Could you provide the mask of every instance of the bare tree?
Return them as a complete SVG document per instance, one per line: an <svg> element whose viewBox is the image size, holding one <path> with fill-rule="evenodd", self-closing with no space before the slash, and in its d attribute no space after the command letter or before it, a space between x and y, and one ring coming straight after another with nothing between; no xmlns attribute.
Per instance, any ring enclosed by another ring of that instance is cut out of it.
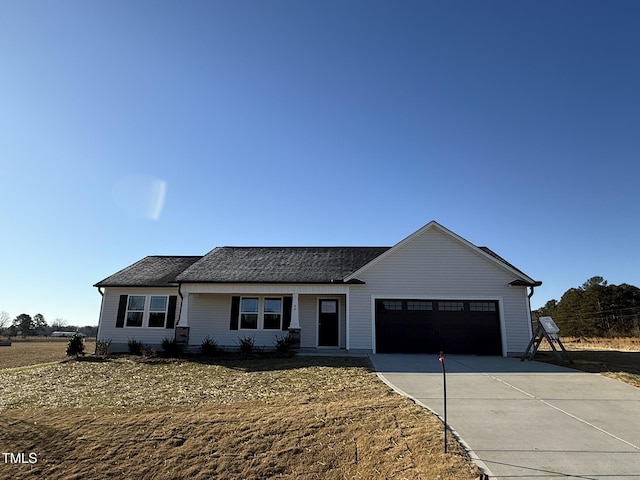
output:
<svg viewBox="0 0 640 480"><path fill-rule="evenodd" d="M2 330L7 327L11 319L9 314L5 311L1 311L0 314L0 330Z"/></svg>
<svg viewBox="0 0 640 480"><path fill-rule="evenodd" d="M65 328L69 325L68 324L67 320L63 318L56 318L53 322L51 326L52 329L56 330L60 330Z"/></svg>

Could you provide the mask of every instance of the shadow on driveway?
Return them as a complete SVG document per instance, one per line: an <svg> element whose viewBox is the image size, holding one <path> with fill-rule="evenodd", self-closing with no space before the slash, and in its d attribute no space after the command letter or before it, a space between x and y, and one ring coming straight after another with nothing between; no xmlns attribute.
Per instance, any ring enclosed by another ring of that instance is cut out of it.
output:
<svg viewBox="0 0 640 480"><path fill-rule="evenodd" d="M517 358L510 358L490 356L456 355L445 356L447 373L477 373L481 372L488 373L561 373L578 372L566 367L533 361L521 361ZM370 356L377 372L414 373L442 373L442 367L437 355L418 354L414 355L404 354L375 354Z"/></svg>

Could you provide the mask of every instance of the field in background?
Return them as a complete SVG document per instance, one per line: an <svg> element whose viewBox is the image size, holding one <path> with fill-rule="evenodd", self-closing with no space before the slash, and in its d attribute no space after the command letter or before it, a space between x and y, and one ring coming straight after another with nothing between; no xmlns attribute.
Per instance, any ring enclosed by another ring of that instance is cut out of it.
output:
<svg viewBox="0 0 640 480"><path fill-rule="evenodd" d="M44 363L57 362L66 358L66 348L70 338L52 338L32 337L24 339L19 338L11 340L12 346L0 346L0 369L13 368ZM89 339L85 341L85 353L92 354L95 349L95 339Z"/></svg>
<svg viewBox="0 0 640 480"><path fill-rule="evenodd" d="M567 366L590 373L597 373L640 387L640 338L635 337L629 338L583 338L568 337L560 339L574 362L570 364L564 364L557 361L545 339L536 355L535 360Z"/></svg>

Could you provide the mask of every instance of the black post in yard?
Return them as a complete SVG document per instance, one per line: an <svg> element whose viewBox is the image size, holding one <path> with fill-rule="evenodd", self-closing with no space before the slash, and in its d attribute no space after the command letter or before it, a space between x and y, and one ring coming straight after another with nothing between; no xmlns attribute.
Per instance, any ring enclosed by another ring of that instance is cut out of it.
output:
<svg viewBox="0 0 640 480"><path fill-rule="evenodd" d="M438 360L442 363L443 381L443 391L444 413L444 453L448 453L447 438L447 404L446 381L446 372L444 355L441 350Z"/></svg>

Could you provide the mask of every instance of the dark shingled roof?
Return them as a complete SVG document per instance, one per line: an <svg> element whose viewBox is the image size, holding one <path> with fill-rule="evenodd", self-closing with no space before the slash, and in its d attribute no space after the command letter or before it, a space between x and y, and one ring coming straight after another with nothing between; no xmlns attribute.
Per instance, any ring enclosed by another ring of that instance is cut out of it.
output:
<svg viewBox="0 0 640 480"><path fill-rule="evenodd" d="M93 285L97 287L134 286L168 286L176 284L176 277L186 269L203 257L201 256L148 256Z"/></svg>
<svg viewBox="0 0 640 480"><path fill-rule="evenodd" d="M335 281L340 281L389 249L391 247L218 247L207 254L177 277L178 282L254 283L329 283Z"/></svg>
<svg viewBox="0 0 640 480"><path fill-rule="evenodd" d="M341 282L349 275L358 270L392 247L218 247L203 256L149 256L95 284L96 287L151 286L168 286L180 283L325 283ZM525 274L487 247L478 248L528 278Z"/></svg>
<svg viewBox="0 0 640 480"><path fill-rule="evenodd" d="M516 271L520 273L526 277L528 277L526 274L513 265L507 261L502 257L487 247L485 246L480 246L478 248L493 257L506 265Z"/></svg>

